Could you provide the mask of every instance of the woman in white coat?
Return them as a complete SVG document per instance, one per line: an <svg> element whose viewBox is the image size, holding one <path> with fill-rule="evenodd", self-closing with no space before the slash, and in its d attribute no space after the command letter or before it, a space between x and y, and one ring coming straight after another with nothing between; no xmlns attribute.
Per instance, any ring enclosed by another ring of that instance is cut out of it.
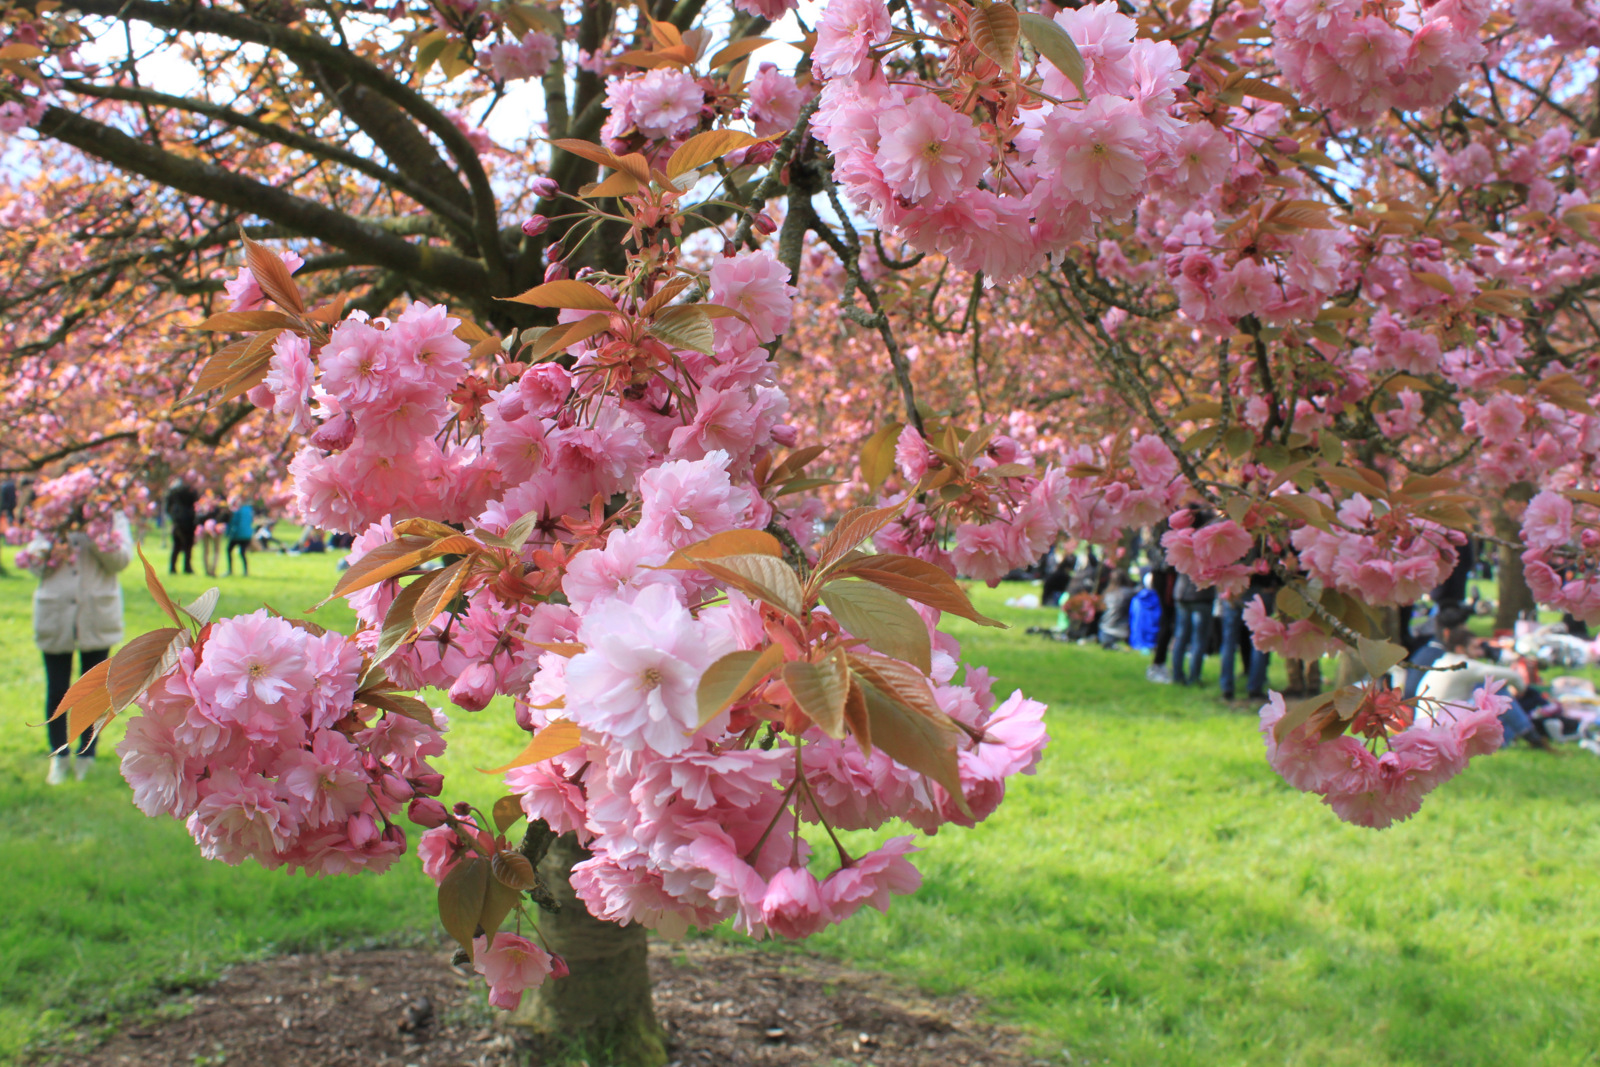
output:
<svg viewBox="0 0 1600 1067"><path fill-rule="evenodd" d="M119 512L113 521L117 544L110 551L99 548L85 533L77 532L66 535L75 551L67 562L52 568L44 566L32 568L41 581L33 597L35 641L43 654L47 683L46 716L52 716L72 683L72 654L77 650L82 674L107 658L110 648L123 638L123 598L117 574L128 566L134 552L129 520ZM51 756L48 783L59 784L66 780L70 759L67 753L67 724L64 716L47 723ZM95 741L88 730L80 737L75 772L81 780L94 760ZM27 547L36 560L49 558L51 541L41 537Z"/></svg>

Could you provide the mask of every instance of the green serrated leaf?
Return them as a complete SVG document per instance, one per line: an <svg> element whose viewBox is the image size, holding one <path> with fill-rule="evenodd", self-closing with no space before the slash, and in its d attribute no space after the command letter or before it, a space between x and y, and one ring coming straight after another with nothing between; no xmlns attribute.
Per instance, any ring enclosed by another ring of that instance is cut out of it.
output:
<svg viewBox="0 0 1600 1067"><path fill-rule="evenodd" d="M697 691L700 725L704 725L746 694L782 663L782 650L777 645L769 645L765 649L732 652L715 661L702 675Z"/></svg>
<svg viewBox="0 0 1600 1067"><path fill-rule="evenodd" d="M713 354L715 339L713 323L704 310L694 305L678 305L665 309L649 326L647 332L673 347L696 352L709 356Z"/></svg>
<svg viewBox="0 0 1600 1067"><path fill-rule="evenodd" d="M782 675L785 684L803 712L830 737L841 740L847 734L844 715L849 683L848 667L842 649L818 662L792 661L784 664Z"/></svg>
<svg viewBox="0 0 1600 1067"><path fill-rule="evenodd" d="M822 590L821 599L843 627L875 651L911 664L925 673L931 672L931 644L926 625L904 597L870 581L839 580L830 583Z"/></svg>
<svg viewBox="0 0 1600 1067"><path fill-rule="evenodd" d="M1022 34L1037 52L1052 63L1077 89L1080 95L1085 97L1086 64L1071 36L1054 20L1033 12L1018 12Z"/></svg>

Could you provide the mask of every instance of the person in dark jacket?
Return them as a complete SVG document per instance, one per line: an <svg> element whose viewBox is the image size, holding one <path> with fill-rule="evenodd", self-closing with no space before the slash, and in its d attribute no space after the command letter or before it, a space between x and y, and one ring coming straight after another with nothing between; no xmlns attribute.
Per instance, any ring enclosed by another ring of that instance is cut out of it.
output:
<svg viewBox="0 0 1600 1067"><path fill-rule="evenodd" d="M1176 605L1173 595L1177 574L1167 563L1162 538L1171 528L1164 518L1152 532L1148 554L1150 569L1150 588L1158 597L1157 629L1154 641L1152 660L1146 674L1147 680L1165 683L1173 679L1167 665L1170 646L1175 631Z"/></svg>
<svg viewBox="0 0 1600 1067"><path fill-rule="evenodd" d="M1074 562L1073 552L1064 550L1059 560L1054 560L1053 555L1049 557L1051 564L1045 573L1041 590L1041 607L1058 607L1070 584Z"/></svg>
<svg viewBox="0 0 1600 1067"><path fill-rule="evenodd" d="M183 574L193 574L192 557L196 537L198 492L181 478L170 487L165 502L165 510L172 523L172 548L168 573L176 574L180 555L183 562Z"/></svg>

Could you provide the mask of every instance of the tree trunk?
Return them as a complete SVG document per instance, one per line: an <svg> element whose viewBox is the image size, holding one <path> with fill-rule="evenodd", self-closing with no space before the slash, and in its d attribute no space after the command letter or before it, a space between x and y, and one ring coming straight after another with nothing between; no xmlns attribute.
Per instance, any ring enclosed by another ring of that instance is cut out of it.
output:
<svg viewBox="0 0 1600 1067"><path fill-rule="evenodd" d="M1536 604L1526 581L1520 551L1502 544L1498 548L1497 576L1498 586L1498 601L1495 619L1495 630L1511 630L1522 612L1535 610ZM1520 539L1520 527L1518 522L1497 508L1494 517L1495 535L1502 540L1514 543Z"/></svg>
<svg viewBox="0 0 1600 1067"><path fill-rule="evenodd" d="M660 1067L667 1062L665 1033L653 1014L645 928L636 924L621 926L592 917L569 885L571 867L589 856L570 833L558 838L540 865L540 875L562 907L558 914L540 914L539 927L550 950L562 956L571 970L567 977L543 983L512 1016L511 1022L541 1034L551 1051L580 1056L592 1064L619 1067Z"/></svg>

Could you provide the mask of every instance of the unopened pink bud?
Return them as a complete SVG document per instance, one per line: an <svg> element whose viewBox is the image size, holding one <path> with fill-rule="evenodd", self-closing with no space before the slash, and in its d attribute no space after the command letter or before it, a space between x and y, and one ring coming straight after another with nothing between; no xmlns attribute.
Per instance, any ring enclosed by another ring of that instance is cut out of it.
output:
<svg viewBox="0 0 1600 1067"><path fill-rule="evenodd" d="M423 796L436 797L442 792L443 776L435 771L411 776L410 781L417 793Z"/></svg>
<svg viewBox="0 0 1600 1067"><path fill-rule="evenodd" d="M567 977L570 973L570 969L563 957L558 954L551 954L550 967L550 977L557 979Z"/></svg>
<svg viewBox="0 0 1600 1067"><path fill-rule="evenodd" d="M549 221L545 216L536 214L523 221L521 229L525 236L533 237L543 233L548 229Z"/></svg>
<svg viewBox="0 0 1600 1067"><path fill-rule="evenodd" d="M775 232L777 228L776 222L765 212L758 212L753 219L753 228L758 232L765 235Z"/></svg>
<svg viewBox="0 0 1600 1067"><path fill-rule="evenodd" d="M549 264L544 274L544 281L547 283L568 278L570 275L569 271L565 263L558 260Z"/></svg>
<svg viewBox="0 0 1600 1067"><path fill-rule="evenodd" d="M774 158L777 152L777 145L773 142L768 141L748 147L744 153L744 163L748 165L757 166L766 164Z"/></svg>
<svg viewBox="0 0 1600 1067"><path fill-rule="evenodd" d="M410 799L415 795L415 791L405 779L393 774L383 776L380 782L381 787L385 795L395 802L404 802Z"/></svg>
<svg viewBox="0 0 1600 1067"><path fill-rule="evenodd" d="M464 710L474 712L483 710L496 694L497 679L493 667L486 663L478 662L466 666L449 691L449 699Z"/></svg>
<svg viewBox="0 0 1600 1067"><path fill-rule="evenodd" d="M516 705L515 716L518 727L526 732L532 733L538 728L538 724L534 721L531 708L526 704L519 701Z"/></svg>
<svg viewBox="0 0 1600 1067"><path fill-rule="evenodd" d="M533 179L530 185L531 191L541 199L547 199L558 195L560 191L559 184L551 178L542 176Z"/></svg>
<svg viewBox="0 0 1600 1067"><path fill-rule="evenodd" d="M448 812L438 800L424 797L420 797L412 800L407 810L407 816L414 824L431 829L443 825Z"/></svg>

